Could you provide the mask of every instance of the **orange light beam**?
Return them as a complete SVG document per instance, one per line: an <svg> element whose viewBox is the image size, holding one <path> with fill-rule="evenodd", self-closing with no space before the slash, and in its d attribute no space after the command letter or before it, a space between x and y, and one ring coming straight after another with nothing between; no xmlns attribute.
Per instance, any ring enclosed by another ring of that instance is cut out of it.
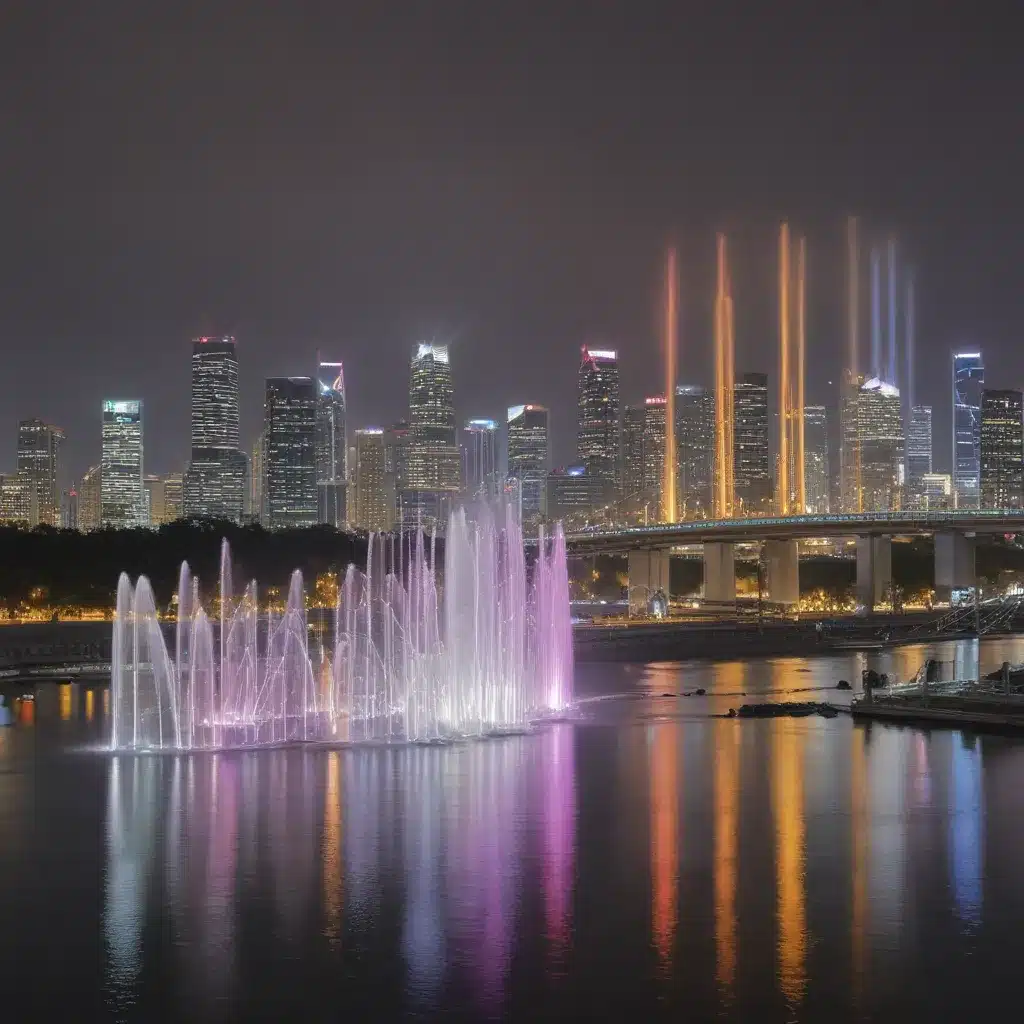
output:
<svg viewBox="0 0 1024 1024"><path fill-rule="evenodd" d="M804 514L807 508L805 470L805 424L804 420L805 400L805 352L806 340L805 336L806 316L806 239L802 237L798 240L797 259L797 379L796 386L797 392L796 407L794 411L796 430L796 449L795 458L797 513Z"/></svg>
<svg viewBox="0 0 1024 1024"><path fill-rule="evenodd" d="M734 411L736 374L735 369L734 328L733 305L731 289L731 278L728 267L725 236L722 235L722 253L724 292L725 336L725 463L727 468L726 479L726 515L732 518L736 513L734 465L735 459L734 437L735 421Z"/></svg>
<svg viewBox="0 0 1024 1024"><path fill-rule="evenodd" d="M667 254L665 319L664 330L666 387L665 430L666 439L662 486L663 521L670 523L677 521L675 402L675 393L677 374L678 320L678 275L676 249L670 248Z"/></svg>
<svg viewBox="0 0 1024 1024"><path fill-rule="evenodd" d="M779 245L779 329L780 357L779 380L779 429L778 510L781 515L787 514L789 509L789 430L790 392L789 334L790 320L789 288L790 280L790 244L788 224L784 221L780 228Z"/></svg>

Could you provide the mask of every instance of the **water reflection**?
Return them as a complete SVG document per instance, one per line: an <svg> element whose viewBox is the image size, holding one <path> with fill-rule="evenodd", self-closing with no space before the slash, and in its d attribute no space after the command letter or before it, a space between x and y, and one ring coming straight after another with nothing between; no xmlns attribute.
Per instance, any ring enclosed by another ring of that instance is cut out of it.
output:
<svg viewBox="0 0 1024 1024"><path fill-rule="evenodd" d="M673 723L661 723L650 728L648 738L650 753L651 876L653 941L662 971L667 975L671 973L673 949L677 922L677 908L679 856L678 844L679 828L679 785L680 763L677 751L678 726Z"/></svg>
<svg viewBox="0 0 1024 1024"><path fill-rule="evenodd" d="M735 982L737 961L736 944L736 895L738 872L740 745L739 722L721 719L715 722L715 746L717 750L715 761L714 830L714 870L716 975L724 1000L731 1001Z"/></svg>
<svg viewBox="0 0 1024 1024"><path fill-rule="evenodd" d="M948 824L952 883L956 912L965 925L976 927L981 923L984 798L981 774L981 765L976 739L956 736L952 745L951 786L951 812Z"/></svg>

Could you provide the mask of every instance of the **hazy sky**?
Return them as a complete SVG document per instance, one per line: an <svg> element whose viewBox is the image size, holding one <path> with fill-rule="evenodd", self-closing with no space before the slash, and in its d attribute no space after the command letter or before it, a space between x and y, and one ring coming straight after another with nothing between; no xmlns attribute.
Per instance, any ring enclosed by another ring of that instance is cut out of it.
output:
<svg viewBox="0 0 1024 1024"><path fill-rule="evenodd" d="M809 399L832 404L843 347L843 219L851 211L863 216L865 235L895 233L919 281L917 397L936 405L936 464L948 469L949 354L956 345L982 348L992 385L1024 387L1024 215L1023 78L1012 6L903 4L511 3L45 3L6 3L0 16L0 473L14 467L16 420L37 415L66 427L69 474L98 459L102 397L144 398L147 471L182 469L188 454L190 337L202 332L235 333L241 362L243 438L251 445L261 419L264 376L311 373L317 348L345 362L352 426L387 423L405 411L410 348L420 337L450 340L459 416L500 416L508 404L535 400L552 407L555 460L572 459L578 346L592 340L620 348L625 402L660 387L655 312L664 246L671 238L680 246L684 311L681 375L686 382L708 383L713 231L728 230L734 259L738 368L776 373L775 229L782 216L809 236Z"/></svg>

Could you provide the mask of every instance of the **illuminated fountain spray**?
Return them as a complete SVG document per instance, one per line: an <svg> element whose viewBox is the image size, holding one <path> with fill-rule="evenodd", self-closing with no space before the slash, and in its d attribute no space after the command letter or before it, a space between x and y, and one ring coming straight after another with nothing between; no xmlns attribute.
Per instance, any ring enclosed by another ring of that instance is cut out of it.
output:
<svg viewBox="0 0 1024 1024"><path fill-rule="evenodd" d="M435 570L433 537L370 535L365 573L349 566L335 611L333 644L310 646L302 574L293 572L284 610L260 615L256 582L251 582L237 599L233 596L230 549L222 543L218 628L200 604L198 586L186 563L181 567L173 656L168 652L149 581L143 576L134 584L122 573L118 587L112 666L113 744L114 749L219 749L321 740L436 740L523 728L537 718L563 711L572 701L572 645L565 543L560 524L549 538L541 534L536 562L528 573L517 509L511 503L485 504L452 513L447 534L442 588Z"/></svg>

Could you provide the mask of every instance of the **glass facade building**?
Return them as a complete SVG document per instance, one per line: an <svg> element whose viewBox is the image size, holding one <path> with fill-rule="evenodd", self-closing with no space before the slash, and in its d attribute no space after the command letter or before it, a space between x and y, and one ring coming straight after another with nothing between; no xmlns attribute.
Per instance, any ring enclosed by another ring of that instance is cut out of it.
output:
<svg viewBox="0 0 1024 1024"><path fill-rule="evenodd" d="M102 525L117 528L132 528L148 525L143 477L143 404L141 400L105 400L102 404L102 447L100 481L101 503L100 513Z"/></svg>
<svg viewBox="0 0 1024 1024"><path fill-rule="evenodd" d="M621 436L618 357L616 351L592 349L583 346L578 378L577 457L579 463L585 466L588 475L605 481L612 493L618 494L621 487L620 472Z"/></svg>
<svg viewBox="0 0 1024 1024"><path fill-rule="evenodd" d="M470 496L488 495L497 492L497 422L491 419L478 418L466 421L462 430L461 444L462 476L465 493Z"/></svg>
<svg viewBox="0 0 1024 1024"><path fill-rule="evenodd" d="M709 513L712 493L714 454L714 395L703 387L682 384L676 388L676 449L678 466L677 479L677 507L683 519L705 518Z"/></svg>
<svg viewBox="0 0 1024 1024"><path fill-rule="evenodd" d="M734 481L736 502L741 515L763 515L771 512L772 496L772 468L769 444L768 384L767 375L758 373L744 373L734 386Z"/></svg>
<svg viewBox="0 0 1024 1024"><path fill-rule="evenodd" d="M980 500L980 416L981 398L984 387L984 370L980 352L958 353L953 356L952 399L953 429L953 488L957 508L977 508Z"/></svg>
<svg viewBox="0 0 1024 1024"><path fill-rule="evenodd" d="M549 413L546 407L534 404L511 406L507 411L508 460L508 477L518 483L524 528L533 530L547 514L546 480L549 469Z"/></svg>
<svg viewBox="0 0 1024 1024"><path fill-rule="evenodd" d="M263 460L265 523L271 529L309 526L318 522L316 464L315 451L317 398L314 378L308 377L286 377L266 379Z"/></svg>
<svg viewBox="0 0 1024 1024"><path fill-rule="evenodd" d="M392 529L394 500L389 491L393 484L385 470L385 451L384 432L377 427L355 430L355 449L353 526L371 532L384 532Z"/></svg>
<svg viewBox="0 0 1024 1024"><path fill-rule="evenodd" d="M37 419L19 421L17 448L17 468L25 483L29 499L29 524L33 527L40 524L57 527L61 525L61 494L58 482L59 453L64 437L64 430Z"/></svg>
<svg viewBox="0 0 1024 1024"><path fill-rule="evenodd" d="M980 433L980 495L981 507L987 509L1020 509L1024 503L1022 491L1024 468L1024 396L1020 390L999 390L985 389L982 394Z"/></svg>
<svg viewBox="0 0 1024 1024"><path fill-rule="evenodd" d="M830 464L827 423L827 412L825 406L805 406L804 411L804 422L805 440L804 461L806 508L807 514L828 514L830 510Z"/></svg>
<svg viewBox="0 0 1024 1024"><path fill-rule="evenodd" d="M317 385L316 442L317 489L318 493L318 522L341 528L346 522L346 484L348 477L348 455L346 431L346 396L343 363L319 361Z"/></svg>
<svg viewBox="0 0 1024 1024"><path fill-rule="evenodd" d="M904 442L900 392L896 387L873 377L861 386L858 402L858 430L860 443L862 508L863 512L881 512L899 510L901 506L901 488L903 476Z"/></svg>

